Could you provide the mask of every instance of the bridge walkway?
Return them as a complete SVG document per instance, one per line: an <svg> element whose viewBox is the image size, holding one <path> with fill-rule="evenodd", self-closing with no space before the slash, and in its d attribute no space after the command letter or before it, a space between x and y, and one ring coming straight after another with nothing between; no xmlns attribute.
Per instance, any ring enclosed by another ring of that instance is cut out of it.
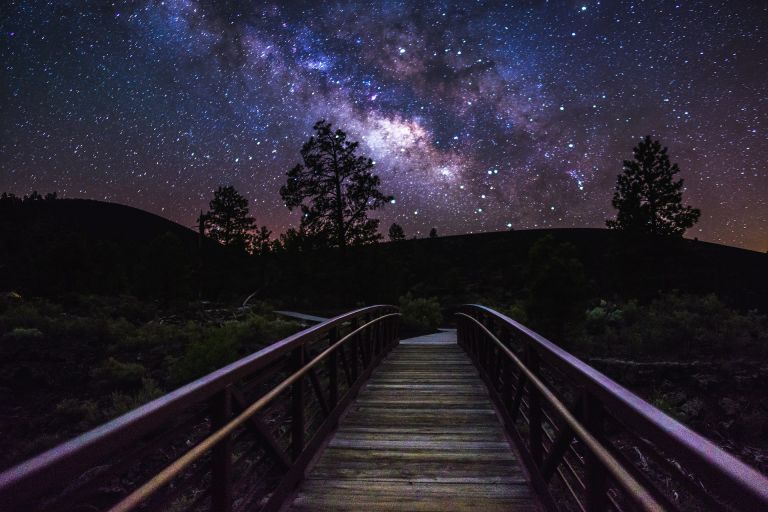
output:
<svg viewBox="0 0 768 512"><path fill-rule="evenodd" d="M461 510L506 511L529 511L540 510L526 471L505 434L484 385L471 361L457 344L455 331L445 331L438 334L403 340L382 362L340 422L338 430L307 472L288 510L293 511L325 510L344 511L457 511Z"/></svg>

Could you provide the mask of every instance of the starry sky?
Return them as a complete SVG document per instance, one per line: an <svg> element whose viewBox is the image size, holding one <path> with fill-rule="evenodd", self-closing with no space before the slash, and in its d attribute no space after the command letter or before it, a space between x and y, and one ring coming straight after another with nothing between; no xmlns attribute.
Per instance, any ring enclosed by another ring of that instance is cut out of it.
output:
<svg viewBox="0 0 768 512"><path fill-rule="evenodd" d="M702 219L686 236L763 251L768 250L768 62L768 2L755 0L691 1L544 1L488 2L372 1L366 2L189 0L71 1L4 1L0 13L0 189L22 194L35 190L123 203L145 209L191 227L217 186L232 184L248 198L257 221L278 233L299 222L283 205L278 192L317 119L325 118L347 132L375 162L385 191L396 199L377 214L385 231L392 221L402 224L408 236L424 236L434 226L441 235L545 227L601 227L613 213L610 200L621 163L646 133L661 140L682 170L685 202L702 209Z"/></svg>

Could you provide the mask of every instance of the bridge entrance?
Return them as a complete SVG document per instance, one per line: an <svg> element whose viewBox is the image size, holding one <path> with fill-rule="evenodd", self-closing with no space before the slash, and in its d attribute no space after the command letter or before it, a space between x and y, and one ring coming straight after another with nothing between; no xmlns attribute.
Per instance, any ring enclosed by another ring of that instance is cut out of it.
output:
<svg viewBox="0 0 768 512"><path fill-rule="evenodd" d="M455 330L404 340L384 359L341 421L337 431L303 481L288 511L332 510L337 511L450 511L471 510L494 511L540 511L527 473L504 432L484 384L465 352L457 344Z"/></svg>

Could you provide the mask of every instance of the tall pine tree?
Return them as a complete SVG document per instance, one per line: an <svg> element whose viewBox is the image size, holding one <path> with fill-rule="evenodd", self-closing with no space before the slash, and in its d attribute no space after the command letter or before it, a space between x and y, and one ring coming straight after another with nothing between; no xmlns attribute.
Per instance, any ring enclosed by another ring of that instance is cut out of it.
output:
<svg viewBox="0 0 768 512"><path fill-rule="evenodd" d="M248 200L237 192L233 186L218 187L209 205L210 211L201 215L199 221L206 234L212 239L226 246L239 248L245 250L250 250L252 238L251 233L255 226L254 218L249 216Z"/></svg>
<svg viewBox="0 0 768 512"><path fill-rule="evenodd" d="M685 230L693 226L700 216L700 210L682 203L683 179L674 180L674 175L679 172L678 164L671 164L666 147L646 136L634 149L634 160L623 161L623 172L619 175L612 203L617 210L617 218L605 221L608 228L630 232L682 236Z"/></svg>
<svg viewBox="0 0 768 512"><path fill-rule="evenodd" d="M378 241L382 237L378 232L379 220L368 218L368 212L380 208L393 198L380 192L380 178L371 172L374 165L370 158L356 154L359 143L348 141L346 133L340 130L333 131L330 124L322 119L313 126L315 133L300 149L304 164L298 164L287 173L287 184L280 188L280 193L290 211L299 207L302 213L301 228L310 236L326 240L330 246L344 247Z"/></svg>
<svg viewBox="0 0 768 512"><path fill-rule="evenodd" d="M392 241L400 241L405 239L405 234L403 229L400 225L396 223L392 223L388 231L389 239Z"/></svg>

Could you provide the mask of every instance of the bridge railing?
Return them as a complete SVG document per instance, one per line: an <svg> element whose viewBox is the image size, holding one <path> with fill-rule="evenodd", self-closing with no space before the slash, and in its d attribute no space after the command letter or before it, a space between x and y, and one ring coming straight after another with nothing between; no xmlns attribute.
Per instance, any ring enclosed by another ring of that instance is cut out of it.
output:
<svg viewBox="0 0 768 512"><path fill-rule="evenodd" d="M201 378L116 419L0 474L0 511L84 511L171 510L175 512L206 510L221 512L277 509L300 479L304 469L335 426L340 415L384 355L398 342L399 314L393 306L372 306L347 313L306 329Z"/></svg>
<svg viewBox="0 0 768 512"><path fill-rule="evenodd" d="M768 510L768 479L758 472L655 408L628 390L564 350L514 320L483 306L467 305L458 312L458 341L478 368L504 420L507 431L515 441L527 466L531 471L534 485L550 509L598 512L609 510L676 510L687 511L740 510L745 511Z"/></svg>

